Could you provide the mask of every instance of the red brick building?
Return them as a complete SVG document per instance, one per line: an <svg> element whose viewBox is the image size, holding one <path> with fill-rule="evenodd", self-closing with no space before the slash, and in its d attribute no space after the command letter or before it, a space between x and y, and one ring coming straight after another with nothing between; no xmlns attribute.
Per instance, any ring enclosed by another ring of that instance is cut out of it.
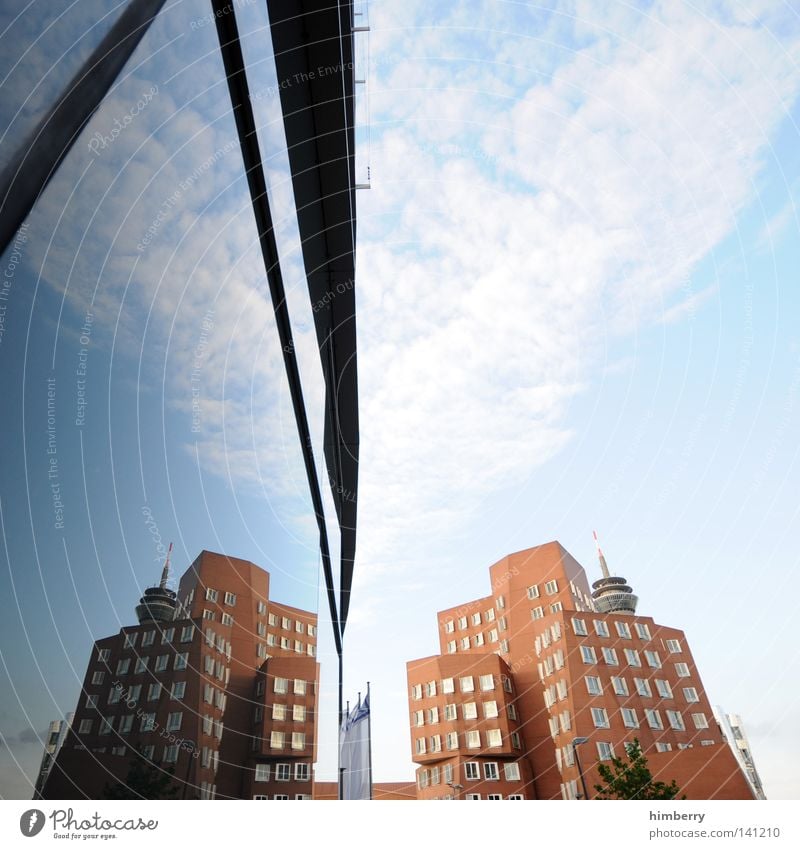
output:
<svg viewBox="0 0 800 849"><path fill-rule="evenodd" d="M166 571L159 586L147 589L136 610L140 622L94 644L71 730L60 751L41 795L48 799L102 798L108 785L124 782L134 757L169 778L179 798L312 799L316 755L318 668L316 659L317 615L269 599L269 573L249 562L204 550L181 578L177 593L166 587Z"/></svg>
<svg viewBox="0 0 800 849"><path fill-rule="evenodd" d="M599 779L596 765L624 752L625 744L638 737L656 779L676 782L689 799L752 799L753 793L720 732L684 633L635 614L637 600L623 579L610 576L601 552L602 577L591 589L582 566L556 541L504 557L490 568L492 594L438 613L441 655L407 663L412 756L417 765L417 785L419 798L496 799L570 799L584 796L584 782L590 798Z"/></svg>

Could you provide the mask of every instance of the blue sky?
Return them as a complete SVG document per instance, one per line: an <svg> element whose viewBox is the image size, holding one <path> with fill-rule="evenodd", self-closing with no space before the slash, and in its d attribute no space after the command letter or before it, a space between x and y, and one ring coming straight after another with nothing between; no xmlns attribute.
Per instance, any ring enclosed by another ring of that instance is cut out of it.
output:
<svg viewBox="0 0 800 849"><path fill-rule="evenodd" d="M640 597L639 612L686 631L712 702L743 716L769 797L798 798L799 708L785 688L799 667L791 630L797 574L800 349L798 275L800 20L786 3L664 3L371 2L369 12L369 132L360 130L359 168L370 169L372 189L359 192L358 308L362 443L359 552L348 640L348 690L373 682L375 777L385 780L410 776L404 662L436 652L435 611L488 592L487 566L507 553L558 538L594 576L593 527L599 529L611 568L628 577ZM23 797L40 753L34 734L74 705L90 642L130 623L140 589L158 575L158 551L142 510L149 509L163 541L175 540L179 572L205 547L250 559L271 571L275 597L315 607L319 583L314 527L229 105L206 3L185 0L164 11L32 214L12 274L0 352L2 391L2 587L13 613L0 623L4 682L0 689L0 795ZM310 414L319 446L322 388L301 267L264 5L242 2L240 15ZM86 2L47 29L32 10L4 31L0 95L5 152L110 25L97 12L114 4ZM320 777L334 776L335 667L330 640L324 645ZM47 378L55 378L57 457L65 526L56 530L48 470ZM76 427L77 366L86 348L86 424ZM80 342L87 311L93 315L88 346Z"/></svg>

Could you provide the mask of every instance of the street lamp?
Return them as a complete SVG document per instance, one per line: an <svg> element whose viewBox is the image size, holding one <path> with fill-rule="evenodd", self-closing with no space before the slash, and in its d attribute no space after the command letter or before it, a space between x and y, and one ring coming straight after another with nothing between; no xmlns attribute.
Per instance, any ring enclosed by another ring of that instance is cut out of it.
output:
<svg viewBox="0 0 800 849"><path fill-rule="evenodd" d="M578 746L584 744L589 741L587 737L577 737L572 740L572 748L578 769L579 774L583 791L583 798L587 800L589 799L586 783L577 749Z"/></svg>
<svg viewBox="0 0 800 849"><path fill-rule="evenodd" d="M463 785L456 783L448 783L448 786L452 789L453 793L453 799L458 801L458 793L463 789Z"/></svg>

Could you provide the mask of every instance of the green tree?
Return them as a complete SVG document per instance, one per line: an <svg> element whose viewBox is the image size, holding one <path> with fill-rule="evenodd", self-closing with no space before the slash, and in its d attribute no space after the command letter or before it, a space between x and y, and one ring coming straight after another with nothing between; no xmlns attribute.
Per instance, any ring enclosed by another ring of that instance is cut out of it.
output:
<svg viewBox="0 0 800 849"><path fill-rule="evenodd" d="M626 748L627 760L619 757L612 757L611 766L599 763L598 768L603 784L594 785L597 799L675 799L680 791L674 779L669 785L661 781L654 781L647 765L647 760L642 752L639 741L635 738Z"/></svg>
<svg viewBox="0 0 800 849"><path fill-rule="evenodd" d="M143 799L154 800L175 798L179 789L173 783L173 769L165 770L157 767L142 757L131 762L125 783L119 782L113 785L106 784L104 792L104 799Z"/></svg>

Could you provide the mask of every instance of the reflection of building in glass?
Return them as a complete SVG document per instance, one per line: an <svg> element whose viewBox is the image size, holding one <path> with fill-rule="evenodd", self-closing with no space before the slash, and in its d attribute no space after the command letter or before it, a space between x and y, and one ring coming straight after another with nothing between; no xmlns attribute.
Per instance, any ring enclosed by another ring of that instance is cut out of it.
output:
<svg viewBox="0 0 800 849"><path fill-rule="evenodd" d="M494 799L571 799L594 795L594 785L600 782L597 764L623 754L626 745L638 738L655 780L674 780L689 799L750 799L754 795L715 723L708 698L683 632L635 614L637 599L624 579L611 576L600 551L602 578L590 588L583 567L556 541L504 557L489 569L492 594L438 613L441 654L407 663L412 758L417 764L417 787L419 798Z"/></svg>
<svg viewBox="0 0 800 849"><path fill-rule="evenodd" d="M316 757L318 666L316 659L317 615L269 600L269 573L249 562L204 550L182 577L177 591L168 589L166 568L159 585L146 590L136 610L139 623L95 643L72 724L41 794L50 799L102 798L109 787L125 781L134 762L145 768L149 776L169 776L177 798L311 799L313 792L313 767Z"/></svg>
<svg viewBox="0 0 800 849"><path fill-rule="evenodd" d="M65 720L53 720L49 725L44 745L44 750L35 785L33 799L40 798L41 791L48 777L53 763L64 741L68 729L73 719L73 714L69 714Z"/></svg>
<svg viewBox="0 0 800 849"><path fill-rule="evenodd" d="M742 720L738 714L726 714L721 707L716 706L714 710L716 720L724 737L733 751L743 770L755 794L758 799L767 799L755 764L748 739L744 731Z"/></svg>

